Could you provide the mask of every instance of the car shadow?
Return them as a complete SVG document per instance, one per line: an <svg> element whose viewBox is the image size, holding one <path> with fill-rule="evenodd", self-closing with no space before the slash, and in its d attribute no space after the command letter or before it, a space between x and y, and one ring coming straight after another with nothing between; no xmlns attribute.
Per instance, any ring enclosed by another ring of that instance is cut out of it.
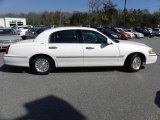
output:
<svg viewBox="0 0 160 120"><path fill-rule="evenodd" d="M24 106L27 111L27 114L21 117L14 119L15 120L86 120L86 117L72 106L72 105L67 102L66 101L59 98L51 95L44 98L33 101L25 104Z"/></svg>
<svg viewBox="0 0 160 120"><path fill-rule="evenodd" d="M113 71L126 72L122 67L78 67L74 68L58 68L52 72L59 73L71 73L86 72L112 72Z"/></svg>
<svg viewBox="0 0 160 120"><path fill-rule="evenodd" d="M58 68L54 69L52 73L71 73L86 72L110 72L115 71L124 72L128 72L124 69L122 68L124 67L76 67L74 68ZM34 74L34 72L29 68L20 67L10 66L4 65L0 67L0 71L2 72L11 73L25 73Z"/></svg>
<svg viewBox="0 0 160 120"><path fill-rule="evenodd" d="M156 94L156 95L154 103L160 108L160 92L159 90Z"/></svg>
<svg viewBox="0 0 160 120"><path fill-rule="evenodd" d="M3 65L0 67L0 71L2 72L11 73L30 73L31 75L32 71L28 68L20 67L11 66Z"/></svg>

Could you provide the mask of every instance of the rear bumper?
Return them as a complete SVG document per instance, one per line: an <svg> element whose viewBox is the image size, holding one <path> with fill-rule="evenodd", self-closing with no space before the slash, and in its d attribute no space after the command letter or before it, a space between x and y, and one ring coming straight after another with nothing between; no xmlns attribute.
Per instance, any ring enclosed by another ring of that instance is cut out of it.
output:
<svg viewBox="0 0 160 120"><path fill-rule="evenodd" d="M4 64L14 66L28 67L29 67L29 61L27 57L25 56L16 56L5 54L3 58L4 62Z"/></svg>

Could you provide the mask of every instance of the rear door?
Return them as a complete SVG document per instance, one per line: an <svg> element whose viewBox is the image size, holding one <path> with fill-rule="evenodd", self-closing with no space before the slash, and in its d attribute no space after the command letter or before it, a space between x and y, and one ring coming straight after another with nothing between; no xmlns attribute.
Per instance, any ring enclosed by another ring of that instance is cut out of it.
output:
<svg viewBox="0 0 160 120"><path fill-rule="evenodd" d="M64 31L59 31L54 33L50 35L50 38L49 43L47 47L47 51L52 55L52 57L56 59L57 67L70 67L79 66L83 66L83 50L81 40L79 38L79 31L75 30L62 30Z"/></svg>

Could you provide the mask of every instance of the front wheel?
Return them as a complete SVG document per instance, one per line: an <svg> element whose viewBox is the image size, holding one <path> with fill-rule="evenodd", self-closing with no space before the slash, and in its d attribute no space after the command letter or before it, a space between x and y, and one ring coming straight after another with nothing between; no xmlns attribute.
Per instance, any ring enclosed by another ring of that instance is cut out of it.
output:
<svg viewBox="0 0 160 120"><path fill-rule="evenodd" d="M31 67L34 71L36 74L43 75L49 74L52 70L53 68L53 64L50 58L49 58L45 56L38 56L36 57L32 60Z"/></svg>
<svg viewBox="0 0 160 120"><path fill-rule="evenodd" d="M142 66L142 61L141 57L137 54L133 54L133 55L128 58L130 59L128 59L126 64L125 67L126 67L128 71L132 72L136 72L140 70Z"/></svg>

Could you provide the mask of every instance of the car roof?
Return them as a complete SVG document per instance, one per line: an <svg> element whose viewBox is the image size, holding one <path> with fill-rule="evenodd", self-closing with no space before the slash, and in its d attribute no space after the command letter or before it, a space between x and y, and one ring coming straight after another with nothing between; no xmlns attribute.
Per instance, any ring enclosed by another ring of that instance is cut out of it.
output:
<svg viewBox="0 0 160 120"><path fill-rule="evenodd" d="M74 27L59 27L51 29L50 30L58 31L65 30L76 30L74 29L81 30L97 30L95 28L85 27L78 27L74 26L76 27L72 26Z"/></svg>
<svg viewBox="0 0 160 120"><path fill-rule="evenodd" d="M1 29L13 29L11 28L0 28Z"/></svg>

